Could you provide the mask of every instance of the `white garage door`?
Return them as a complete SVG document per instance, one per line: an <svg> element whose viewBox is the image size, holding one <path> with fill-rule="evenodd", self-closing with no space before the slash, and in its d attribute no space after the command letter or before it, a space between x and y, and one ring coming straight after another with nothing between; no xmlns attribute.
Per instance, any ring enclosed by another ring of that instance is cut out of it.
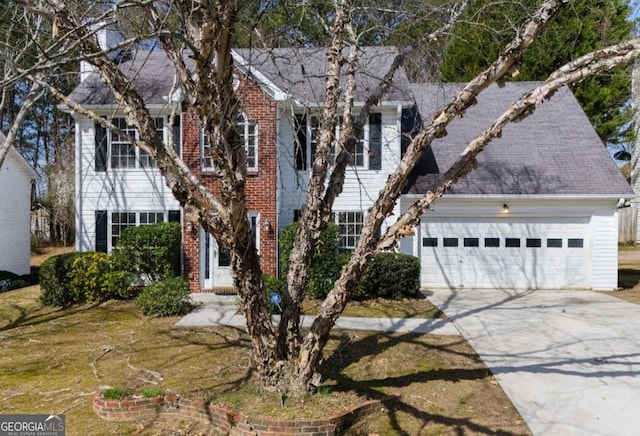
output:
<svg viewBox="0 0 640 436"><path fill-rule="evenodd" d="M421 225L420 242L422 271L421 282L423 287L442 288L457 288L461 287L476 288L537 289L590 288L589 261L589 242L586 236L588 218L580 219L559 218L555 220L505 218L501 219L475 219L471 221L460 219L424 220Z"/></svg>

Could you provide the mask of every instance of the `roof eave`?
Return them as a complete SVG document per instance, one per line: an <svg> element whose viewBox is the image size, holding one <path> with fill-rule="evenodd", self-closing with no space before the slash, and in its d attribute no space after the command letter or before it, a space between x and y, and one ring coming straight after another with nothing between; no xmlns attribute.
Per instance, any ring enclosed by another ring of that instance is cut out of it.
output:
<svg viewBox="0 0 640 436"><path fill-rule="evenodd" d="M618 200L621 198L630 199L638 197L632 191L627 193L609 194L447 194L443 195L443 199L478 200L480 199L485 200L506 199L517 200ZM412 199L419 199L425 196L421 194L403 194L403 198Z"/></svg>
<svg viewBox="0 0 640 436"><path fill-rule="evenodd" d="M242 71L248 75L254 77L258 83L262 85L266 92L276 101L286 101L290 96L280 88L257 69L251 66L249 62L242 57L236 50L232 50L232 54L235 65Z"/></svg>

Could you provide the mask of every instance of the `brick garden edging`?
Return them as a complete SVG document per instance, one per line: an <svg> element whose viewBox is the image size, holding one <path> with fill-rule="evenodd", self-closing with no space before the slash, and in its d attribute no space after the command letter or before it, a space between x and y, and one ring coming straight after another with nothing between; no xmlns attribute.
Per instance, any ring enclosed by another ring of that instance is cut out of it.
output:
<svg viewBox="0 0 640 436"><path fill-rule="evenodd" d="M117 400L105 400L99 391L93 396L93 409L102 419L114 421L132 420L151 415L166 414L187 417L206 422L217 429L227 431L230 436L265 436L288 435L334 436L342 433L363 418L379 410L381 406L388 407L390 403L397 401L397 397L391 397L380 400L369 400L329 417L295 420L286 420L271 418L255 418L243 415L234 410L210 404L200 401L195 401L173 394L167 394L163 397L140 398Z"/></svg>

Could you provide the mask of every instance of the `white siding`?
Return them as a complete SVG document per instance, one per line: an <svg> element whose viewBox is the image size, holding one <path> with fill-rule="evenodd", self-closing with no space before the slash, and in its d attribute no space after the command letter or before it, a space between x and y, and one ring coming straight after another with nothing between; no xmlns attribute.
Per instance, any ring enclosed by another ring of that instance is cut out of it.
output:
<svg viewBox="0 0 640 436"><path fill-rule="evenodd" d="M454 288L461 286L479 288L484 287L530 289L556 288L613 289L617 286L617 214L614 200L564 198L542 199L533 197L503 198L457 198L450 196L437 201L433 210L423 216L421 226L414 237L408 237L401 241L401 252L414 254L422 260L422 286ZM484 237L500 237L500 249L494 251L483 246ZM459 238L459 247L443 247L443 237ZM507 238L520 238L521 248L504 247ZM464 237L479 238L479 247L464 247ZM562 239L561 248L546 247L547 238ZM437 247L423 247L422 238L438 238ZM541 247L526 247L527 238L541 240ZM583 247L569 247L569 239L583 242ZM508 215L501 212L504 204L510 206ZM409 206L411 200L404 198L403 211Z"/></svg>
<svg viewBox="0 0 640 436"><path fill-rule="evenodd" d="M31 180L34 175L31 169L26 168L24 164L14 156L14 151L10 150L0 171L0 224L0 269L21 275L30 273L30 212Z"/></svg>
<svg viewBox="0 0 640 436"><path fill-rule="evenodd" d="M591 219L592 244L591 257L592 284L593 290L612 290L618 288L618 212L612 209L606 210L596 210Z"/></svg>
<svg viewBox="0 0 640 436"><path fill-rule="evenodd" d="M380 170L352 169L347 169L343 191L334 203L334 211L367 211L372 205L386 181L389 174L395 171L400 161L401 148L397 107L380 109L382 116L382 161ZM295 209L300 209L304 201L308 184L310 170L302 171L295 171L294 146L294 129L292 120L289 112L283 110L284 114L279 123L278 142L278 160L279 164L278 173L280 191L279 218L278 226L282 227L292 222Z"/></svg>
<svg viewBox="0 0 640 436"><path fill-rule="evenodd" d="M95 172L95 140L94 123L87 118L79 117L76 127L79 143L76 150L76 193L77 197L76 206L76 251L95 251L95 210L105 210L109 212L163 212L180 209L179 204L174 198L159 170L155 169L117 169L100 172Z"/></svg>

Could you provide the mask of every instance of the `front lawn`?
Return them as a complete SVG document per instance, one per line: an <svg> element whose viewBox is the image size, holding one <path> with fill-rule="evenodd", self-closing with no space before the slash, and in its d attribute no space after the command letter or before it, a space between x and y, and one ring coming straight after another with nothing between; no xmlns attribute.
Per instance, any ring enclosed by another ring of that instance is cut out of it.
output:
<svg viewBox="0 0 640 436"><path fill-rule="evenodd" d="M178 318L150 318L142 315L132 302L111 301L98 305L86 305L63 310L42 307L38 301L39 287L34 286L0 294L0 341L3 351L0 357L0 413L66 413L68 435L139 434L191 435L208 433L207 426L184 419L162 418L120 423L103 421L91 410L91 398L96 390L109 386L140 393L144 387L156 386L191 399L209 400L254 415L266 415L287 418L329 415L354 404L360 398L376 398L388 395L401 395L393 410L380 413L361 424L360 434L487 434L506 432L510 434L529 434L528 429L487 369L466 342L459 336L388 334L357 331L334 331L323 368L324 386L320 394L310 395L302 401L287 400L282 408L279 395L260 393L254 383L250 365L251 351L247 336L242 331L231 328L173 328Z"/></svg>

